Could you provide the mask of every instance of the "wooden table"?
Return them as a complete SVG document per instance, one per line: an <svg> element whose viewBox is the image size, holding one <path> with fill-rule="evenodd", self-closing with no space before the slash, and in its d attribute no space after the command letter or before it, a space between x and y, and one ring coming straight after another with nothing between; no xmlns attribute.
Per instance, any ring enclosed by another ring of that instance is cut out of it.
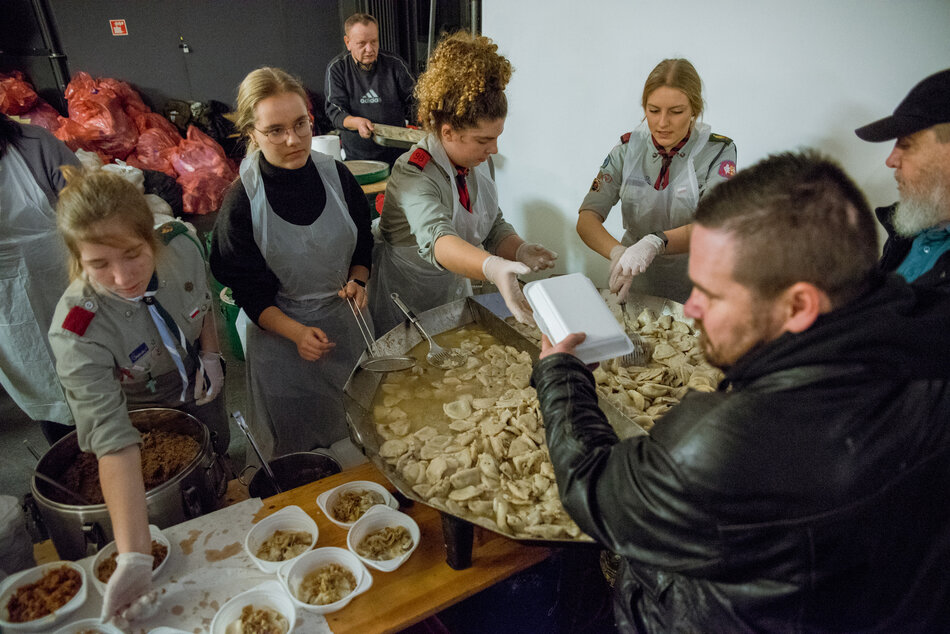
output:
<svg viewBox="0 0 950 634"><path fill-rule="evenodd" d="M414 502L410 507L399 509L413 517L420 527L421 541L413 555L396 571L386 573L372 569L373 585L365 594L357 597L341 611L325 616L334 633L396 632L422 620L516 573L544 560L551 553L547 548L527 546L476 526L471 566L463 570L454 570L447 565L440 512L426 505ZM346 548L346 532L328 520L316 505L316 498L322 492L351 480L368 480L380 483L392 492L396 490L374 465L367 463L338 474L266 499L262 508L254 518L255 522L288 505L298 505L314 518L319 528L318 546L337 546Z"/></svg>
<svg viewBox="0 0 950 634"><path fill-rule="evenodd" d="M373 195L381 193L385 191L388 181L388 175L385 179L372 183L361 185L364 194L369 195Z"/></svg>

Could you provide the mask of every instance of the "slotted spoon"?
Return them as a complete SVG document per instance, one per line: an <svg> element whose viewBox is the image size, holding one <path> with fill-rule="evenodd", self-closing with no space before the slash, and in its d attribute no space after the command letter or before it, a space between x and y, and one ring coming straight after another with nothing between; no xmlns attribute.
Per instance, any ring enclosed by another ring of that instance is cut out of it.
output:
<svg viewBox="0 0 950 634"><path fill-rule="evenodd" d="M418 319L411 309L401 300L397 293L392 293L391 297L394 302L429 343L429 350L426 359L429 364L440 369L452 369L466 364L468 353L456 348L445 348L435 343L422 327Z"/></svg>
<svg viewBox="0 0 950 634"><path fill-rule="evenodd" d="M620 358L620 364L623 367L640 366L645 366L651 358L652 352L648 343L644 340L630 323L626 306L626 301L619 302L621 310L625 330L633 345L633 350Z"/></svg>

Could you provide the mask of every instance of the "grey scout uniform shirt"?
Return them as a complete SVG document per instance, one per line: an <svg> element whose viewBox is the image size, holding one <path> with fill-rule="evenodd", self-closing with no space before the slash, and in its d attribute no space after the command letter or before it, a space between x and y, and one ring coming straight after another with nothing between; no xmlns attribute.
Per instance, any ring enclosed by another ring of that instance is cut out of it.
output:
<svg viewBox="0 0 950 634"><path fill-rule="evenodd" d="M621 137L621 141L608 154L583 201L579 208L594 211L606 219L612 207L619 201L623 175L623 161L627 140L631 135L627 133ZM728 179L735 173L737 156L735 144L727 137L716 134L711 134L705 146L701 149L694 162L700 198L715 185ZM662 166L662 157L651 147L644 155L642 168L649 179L651 185L655 183ZM697 137L694 133L671 163L669 180L672 184L687 162L684 157L688 155Z"/></svg>
<svg viewBox="0 0 950 634"><path fill-rule="evenodd" d="M127 301L105 292L99 292L86 280L81 278L72 282L58 303L50 331L50 340L56 359L56 368L77 422L77 439L81 450L94 452L98 457L140 442L139 433L131 424L127 411L128 405L174 407L180 404L181 380L177 367L164 346L146 305L142 302ZM199 337L204 318L212 305L205 264L198 246L181 223L167 223L158 229L160 242L168 242L156 255L157 300L175 320L190 343ZM178 345L191 384L196 370L195 363ZM190 385L186 398L193 399L193 391Z"/></svg>
<svg viewBox="0 0 950 634"><path fill-rule="evenodd" d="M434 245L437 239L444 235L459 235L452 223L455 195L452 184L455 174L450 175L429 158L422 169L409 161L418 147L429 153L429 141L431 137L427 136L399 158L394 165L387 186L380 223L380 229L386 240L395 246L417 245L420 258L441 269L435 258ZM505 221L500 210L488 235L483 242L483 246L489 253L495 253L498 245L508 236L517 233L511 224ZM466 181L473 208L478 195L476 178L470 173Z"/></svg>

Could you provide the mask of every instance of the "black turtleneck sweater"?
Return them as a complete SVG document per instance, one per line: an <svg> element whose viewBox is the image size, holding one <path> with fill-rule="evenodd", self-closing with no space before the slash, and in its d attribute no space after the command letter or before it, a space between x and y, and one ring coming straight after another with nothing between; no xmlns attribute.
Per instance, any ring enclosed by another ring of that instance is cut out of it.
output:
<svg viewBox="0 0 950 634"><path fill-rule="evenodd" d="M214 226L210 258L211 271L220 283L231 288L234 300L256 324L262 310L274 305L280 282L268 266L254 239L249 198L239 177L232 184L226 194ZM276 214L289 223L301 226L309 226L319 218L326 206L327 191L311 158L301 169L289 170L270 165L261 153L260 158L261 175L267 199ZM357 242L349 265L371 266L373 240L370 230L370 210L365 195L350 171L338 161L336 165L342 186L345 204L357 229Z"/></svg>

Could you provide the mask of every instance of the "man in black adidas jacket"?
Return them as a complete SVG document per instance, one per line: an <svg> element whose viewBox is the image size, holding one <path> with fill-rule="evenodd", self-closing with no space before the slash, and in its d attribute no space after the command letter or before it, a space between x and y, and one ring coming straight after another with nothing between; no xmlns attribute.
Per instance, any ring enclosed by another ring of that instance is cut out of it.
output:
<svg viewBox="0 0 950 634"><path fill-rule="evenodd" d="M945 632L950 625L950 419L950 295L875 272L877 255L872 215L862 194L838 167L813 153L772 156L715 188L700 203L691 242L689 273L695 285L684 312L695 319L707 359L724 369L726 377L716 393L690 393L657 423L650 435L619 441L599 409L592 374L571 352L584 336L572 334L552 348L547 340L534 375L562 502L580 528L623 558L615 589L615 615L623 632Z"/></svg>
<svg viewBox="0 0 950 634"><path fill-rule="evenodd" d="M344 24L346 50L328 63L325 85L326 98L325 112L335 127L342 129L342 143L348 160L358 159L381 160L391 165L405 150L398 148L381 146L373 140L374 122L401 127L412 121L414 79L404 61L396 56L379 50L379 32L377 20L369 14L357 13L350 16Z"/></svg>

